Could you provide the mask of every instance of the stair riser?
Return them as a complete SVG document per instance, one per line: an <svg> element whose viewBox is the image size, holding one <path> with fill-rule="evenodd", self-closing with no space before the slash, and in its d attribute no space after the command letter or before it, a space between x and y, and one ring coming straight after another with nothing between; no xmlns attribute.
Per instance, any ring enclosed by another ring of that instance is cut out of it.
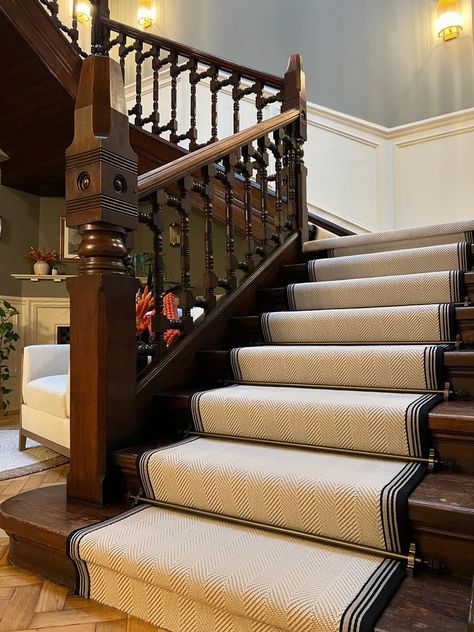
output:
<svg viewBox="0 0 474 632"><path fill-rule="evenodd" d="M474 538L472 535L434 528L430 525L421 524L409 518L412 527L413 541L417 543L418 552L422 558L428 560L436 558L442 561L446 566L445 572L451 575L468 579L471 579L474 571Z"/></svg>

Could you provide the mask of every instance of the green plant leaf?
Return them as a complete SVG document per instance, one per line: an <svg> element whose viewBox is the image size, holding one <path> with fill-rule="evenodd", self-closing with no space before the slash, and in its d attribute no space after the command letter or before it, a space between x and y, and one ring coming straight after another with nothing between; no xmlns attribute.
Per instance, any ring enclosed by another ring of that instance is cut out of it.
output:
<svg viewBox="0 0 474 632"><path fill-rule="evenodd" d="M3 395L6 395L12 392L13 389L9 389L3 386L1 386L1 391Z"/></svg>

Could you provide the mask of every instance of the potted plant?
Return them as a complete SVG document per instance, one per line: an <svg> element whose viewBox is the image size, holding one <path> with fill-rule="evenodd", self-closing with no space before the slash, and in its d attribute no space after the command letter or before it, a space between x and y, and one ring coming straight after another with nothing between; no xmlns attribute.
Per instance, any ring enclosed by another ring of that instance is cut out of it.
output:
<svg viewBox="0 0 474 632"><path fill-rule="evenodd" d="M11 351L15 350L14 343L19 340L19 336L14 330L12 319L18 312L8 301L2 300L0 303L0 410L6 415L9 405L9 400L4 397L12 391L3 385L10 377L10 372L7 364Z"/></svg>
<svg viewBox="0 0 474 632"><path fill-rule="evenodd" d="M35 261L34 266L34 271L35 275L48 275L50 271L50 264L54 263L58 261L58 255L55 250L51 250L47 248L35 248L31 247L26 254L26 257Z"/></svg>

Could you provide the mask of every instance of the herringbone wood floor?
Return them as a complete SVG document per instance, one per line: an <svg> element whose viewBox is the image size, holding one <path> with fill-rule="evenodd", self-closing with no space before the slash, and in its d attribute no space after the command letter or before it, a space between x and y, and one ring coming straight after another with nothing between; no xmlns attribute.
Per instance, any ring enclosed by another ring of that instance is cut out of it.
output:
<svg viewBox="0 0 474 632"><path fill-rule="evenodd" d="M42 632L58 632L62 631L79 632L157 632L158 629L111 608L105 607L95 602L72 595L63 587L13 567L8 563L8 538L4 531L0 530L0 632L25 632L29 631ZM21 492L59 483L65 481L67 473L67 465L55 469L20 478L0 482L0 502ZM0 418L0 425L8 423Z"/></svg>

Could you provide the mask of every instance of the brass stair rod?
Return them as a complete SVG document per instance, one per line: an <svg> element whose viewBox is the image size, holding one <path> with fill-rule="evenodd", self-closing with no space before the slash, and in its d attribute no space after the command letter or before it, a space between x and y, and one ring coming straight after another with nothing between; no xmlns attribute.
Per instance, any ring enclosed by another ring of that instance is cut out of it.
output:
<svg viewBox="0 0 474 632"><path fill-rule="evenodd" d="M267 386L284 387L332 390L358 391L379 392L407 393L416 394L438 394L443 396L452 395L455 393L451 388L442 390L426 389L404 389L373 387L351 386L323 385L318 385L298 383L266 382L248 381L238 380L222 379L217 382L221 384L257 386Z"/></svg>
<svg viewBox="0 0 474 632"><path fill-rule="evenodd" d="M404 346L427 345L450 345L458 347L463 344L463 340L446 341L407 341L369 342L318 342L271 342L261 342L259 346L341 346L395 346L400 345Z"/></svg>
<svg viewBox="0 0 474 632"><path fill-rule="evenodd" d="M141 503L146 504L164 509L172 510L192 515L196 515L202 517L220 520L241 526L267 531L281 535L307 540L311 542L352 550L397 560L407 563L409 569L413 568L415 564L419 564L424 563L422 559L417 557L414 544L410 544L410 550L409 554L403 554L364 545L357 544L333 538L306 533L299 531L276 526L235 517L224 514L217 514L205 510L186 507L181 505L154 500L138 495L135 496L131 495L130 498L135 506Z"/></svg>
<svg viewBox="0 0 474 632"><path fill-rule="evenodd" d="M360 450L353 450L349 449L288 442L277 440L263 439L243 436L227 435L194 431L182 431L187 436L191 436L248 443L252 443L292 448L306 449L318 452L327 452L339 454L351 455L369 457L375 457L379 459L405 461L409 462L424 463L428 465L431 470L435 465L440 464L440 460L436 458L434 449L430 449L429 453L429 457L418 457L406 455L399 455L388 453L378 453Z"/></svg>

